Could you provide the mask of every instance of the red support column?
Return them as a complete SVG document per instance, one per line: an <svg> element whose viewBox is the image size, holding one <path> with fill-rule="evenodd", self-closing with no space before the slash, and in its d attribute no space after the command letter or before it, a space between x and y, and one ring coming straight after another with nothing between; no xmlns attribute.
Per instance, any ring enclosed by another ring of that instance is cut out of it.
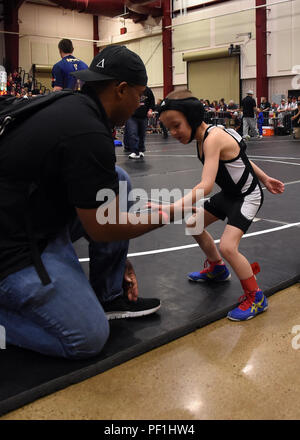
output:
<svg viewBox="0 0 300 440"><path fill-rule="evenodd" d="M171 28L166 28L167 26L171 26L172 22L171 17L171 0L163 0L163 14L162 27L163 31L162 35L163 51L163 70L164 92L164 97L173 90L173 79L172 56L172 32Z"/></svg>
<svg viewBox="0 0 300 440"><path fill-rule="evenodd" d="M266 11L266 7L256 9L256 87L257 105L260 106L260 100L262 96L266 97L268 100L268 88L267 65L267 40ZM256 0L256 6L264 5L267 2L264 0Z"/></svg>
<svg viewBox="0 0 300 440"><path fill-rule="evenodd" d="M19 37L18 10L22 2L14 0L4 0L4 30L8 32L16 33L16 34L5 33L5 67L8 72L12 72L18 67L19 61Z"/></svg>
<svg viewBox="0 0 300 440"><path fill-rule="evenodd" d="M94 15L93 16L93 39L95 40L99 40L99 25L98 16ZM93 43L94 51L94 56L96 56L98 54L99 50L96 43Z"/></svg>

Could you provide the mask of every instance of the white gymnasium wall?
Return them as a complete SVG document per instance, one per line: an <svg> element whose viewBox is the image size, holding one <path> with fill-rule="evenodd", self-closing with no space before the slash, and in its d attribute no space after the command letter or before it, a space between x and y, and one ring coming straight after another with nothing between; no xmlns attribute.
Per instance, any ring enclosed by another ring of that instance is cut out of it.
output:
<svg viewBox="0 0 300 440"><path fill-rule="evenodd" d="M241 45L241 78L245 80L256 77L256 50L255 27L255 10L239 12L255 6L255 0L245 0L237 1L233 0L228 2L221 3L204 8L198 11L194 11L186 14L182 14L173 19L173 45L174 49L173 54L173 66L174 64L173 79L174 85L187 84L187 76L186 63L182 61L182 55L189 52L205 50L217 48L228 48L230 44L237 44ZM236 36L241 33L251 33L250 39L246 36ZM182 1L183 6L190 6L190 1Z"/></svg>
<svg viewBox="0 0 300 440"><path fill-rule="evenodd" d="M268 60L269 92L269 97L271 100L273 95L283 95L288 96L288 90L299 89L300 85L296 78L297 73L300 74L300 51L299 47L300 35L300 0L294 0L284 4L274 5L279 0L268 0L267 27L268 32L267 36L268 44L267 52Z"/></svg>
<svg viewBox="0 0 300 440"><path fill-rule="evenodd" d="M173 81L175 88L187 86L186 63L182 61L182 53L225 47L234 44L241 44L241 74L243 95L250 86L255 90L256 59L255 10L240 12L255 6L255 0L231 0L187 13L183 13L172 20L173 25L181 25L173 27ZM59 40L64 37L73 39L75 49L74 54L89 64L93 57L93 46L92 42L76 41L75 38L93 40L93 19L91 15L78 13L60 8L24 3L19 10L20 32L24 34L20 38L20 65L28 72L33 63L51 65L60 60L57 47ZM287 90L292 89L293 67L300 66L300 52L298 45L300 38L300 0L295 0L278 5L273 4L280 0L266 0L270 9L267 13L268 69L270 95L275 94L287 94ZM149 78L149 84L157 98L161 98L163 87L163 55L161 37L161 20L149 18L146 22L136 24L131 21L118 18L99 17L99 26L100 48L112 43L125 45L139 54L146 64ZM188 8L195 0L174 0L179 4ZM238 33L251 33L251 38L244 36L237 37ZM127 33L120 36L120 28L126 26Z"/></svg>
<svg viewBox="0 0 300 440"><path fill-rule="evenodd" d="M78 57L89 65L93 57L93 42L78 41L74 38L92 40L93 38L93 19L92 15L86 14L80 14L75 11L66 10L61 8L34 4L24 3L19 10L19 29L20 35L19 56L19 65L27 72L29 72L32 64L52 65L61 59L58 50L58 42L63 38L68 38L73 41L74 51L74 55Z"/></svg>
<svg viewBox="0 0 300 440"><path fill-rule="evenodd" d="M299 48L300 34L300 0L295 0L285 3L277 5L273 5L279 0L268 0L267 24L268 36L268 77L291 75L293 72L293 66L300 65L300 52Z"/></svg>
<svg viewBox="0 0 300 440"><path fill-rule="evenodd" d="M161 20L150 18L146 21L142 23L133 23L132 20L125 20L121 18L117 18L99 17L99 39L100 37L99 49L109 44L122 44L138 54L142 59L146 66L148 77L148 84L151 88L154 94L156 99L162 98L163 90L163 56L162 43ZM127 28L126 34L121 35L119 30L123 27Z"/></svg>

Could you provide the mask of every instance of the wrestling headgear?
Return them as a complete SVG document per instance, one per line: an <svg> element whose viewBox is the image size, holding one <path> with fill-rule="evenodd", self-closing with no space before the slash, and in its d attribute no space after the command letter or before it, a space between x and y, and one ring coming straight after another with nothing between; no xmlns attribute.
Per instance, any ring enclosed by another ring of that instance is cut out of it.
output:
<svg viewBox="0 0 300 440"><path fill-rule="evenodd" d="M169 99L167 98L163 100L158 110L159 115L164 111L171 110L175 110L183 113L192 129L190 138L189 143L194 139L196 132L197 128L200 126L204 119L204 107L198 99L193 97L181 99Z"/></svg>

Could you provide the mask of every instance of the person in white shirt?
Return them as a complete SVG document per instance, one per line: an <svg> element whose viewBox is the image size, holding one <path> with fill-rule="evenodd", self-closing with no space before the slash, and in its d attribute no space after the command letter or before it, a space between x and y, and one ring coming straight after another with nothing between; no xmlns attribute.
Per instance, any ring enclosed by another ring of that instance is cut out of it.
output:
<svg viewBox="0 0 300 440"><path fill-rule="evenodd" d="M298 106L297 105L297 99L294 95L292 98L292 100L290 104L290 110L292 111L297 110Z"/></svg>
<svg viewBox="0 0 300 440"><path fill-rule="evenodd" d="M283 119L286 114L288 107L287 103L285 99L282 99L280 104L277 110L278 114L278 118L279 125L283 125Z"/></svg>

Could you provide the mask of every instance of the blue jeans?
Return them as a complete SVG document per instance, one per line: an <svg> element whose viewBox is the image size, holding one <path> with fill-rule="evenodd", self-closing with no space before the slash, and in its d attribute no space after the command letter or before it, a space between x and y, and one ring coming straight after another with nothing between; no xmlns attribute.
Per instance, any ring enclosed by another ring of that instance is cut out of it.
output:
<svg viewBox="0 0 300 440"><path fill-rule="evenodd" d="M8 276L0 282L0 325L4 326L6 333L6 343L18 346L48 355L73 359L81 359L95 356L101 351L109 336L109 327L107 319L100 302L111 300L123 293L122 286L129 241L125 240L120 242L102 243L89 241L90 267L90 283L79 262L71 241L70 233L74 240L85 234L80 222L76 220L72 225L68 225L56 238L48 244L41 256L44 265L52 282L46 286L42 284L34 266L29 266ZM126 180L130 192L131 186L127 173L120 168L116 167L120 180Z"/></svg>
<svg viewBox="0 0 300 440"><path fill-rule="evenodd" d="M132 152L138 154L145 151L145 144L144 144L146 132L147 124L147 118L141 119L136 118L132 117L127 120L125 125L124 140L123 138L124 146L126 147Z"/></svg>

